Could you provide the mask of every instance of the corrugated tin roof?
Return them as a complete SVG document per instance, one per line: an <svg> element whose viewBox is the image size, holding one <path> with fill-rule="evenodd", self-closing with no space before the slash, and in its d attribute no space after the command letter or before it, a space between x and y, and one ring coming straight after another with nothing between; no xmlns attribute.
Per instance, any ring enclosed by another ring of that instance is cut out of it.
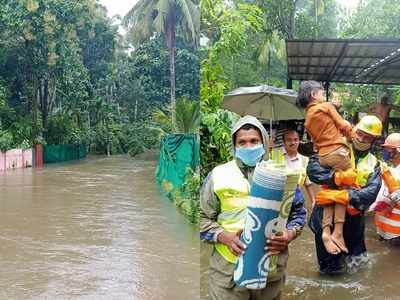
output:
<svg viewBox="0 0 400 300"><path fill-rule="evenodd" d="M286 40L286 46L288 65L288 78L296 80L312 80L334 82L359 83L380 84L400 84L400 40L367 40L345 39L326 39L322 40Z"/></svg>

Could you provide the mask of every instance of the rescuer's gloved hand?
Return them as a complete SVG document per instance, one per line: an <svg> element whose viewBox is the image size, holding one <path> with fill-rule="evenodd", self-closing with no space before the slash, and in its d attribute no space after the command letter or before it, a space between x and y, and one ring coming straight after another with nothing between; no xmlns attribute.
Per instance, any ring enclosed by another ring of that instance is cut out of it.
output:
<svg viewBox="0 0 400 300"><path fill-rule="evenodd" d="M335 184L338 186L346 186L359 187L356 182L357 178L357 170L351 169L347 169L349 170L343 171L339 170L335 172L334 179Z"/></svg>
<svg viewBox="0 0 400 300"><path fill-rule="evenodd" d="M316 200L316 204L322 206L327 205L331 205L335 203L339 203L346 206L349 204L349 195L348 190L340 190L326 189L322 189L317 193Z"/></svg>

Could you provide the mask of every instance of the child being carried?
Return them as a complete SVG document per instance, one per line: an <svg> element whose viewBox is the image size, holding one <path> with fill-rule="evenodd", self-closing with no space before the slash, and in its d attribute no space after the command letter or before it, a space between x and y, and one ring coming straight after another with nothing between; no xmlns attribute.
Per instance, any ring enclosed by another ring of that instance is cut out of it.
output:
<svg viewBox="0 0 400 300"><path fill-rule="evenodd" d="M312 140L318 149L320 165L333 168L335 171L339 170L350 173L352 172L349 146L346 139L351 139L353 130L351 124L343 119L332 104L324 101L324 90L321 84L315 81L303 81L300 86L297 101L298 105L306 109L305 127ZM341 251L348 253L343 236L343 227L345 219L346 210L346 206L338 203L324 207L323 212L322 229L323 227L322 239L325 247L328 252L332 254L337 254ZM351 179L344 183L349 186L355 186L354 180ZM333 224L334 226L333 232L330 231ZM349 177L354 179L354 175Z"/></svg>

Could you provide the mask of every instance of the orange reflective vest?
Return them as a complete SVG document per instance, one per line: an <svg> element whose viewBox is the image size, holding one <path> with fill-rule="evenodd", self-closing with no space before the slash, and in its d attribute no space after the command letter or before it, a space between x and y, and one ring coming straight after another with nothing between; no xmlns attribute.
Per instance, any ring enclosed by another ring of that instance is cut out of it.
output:
<svg viewBox="0 0 400 300"><path fill-rule="evenodd" d="M390 239L395 238L400 236L400 204L398 204L389 212L375 212L375 222L377 229L378 234L385 239ZM395 168L389 168L391 174L398 184L400 184L400 165ZM383 184L384 184L382 193L380 193L379 197L389 197L390 193L389 189L386 182L384 180Z"/></svg>

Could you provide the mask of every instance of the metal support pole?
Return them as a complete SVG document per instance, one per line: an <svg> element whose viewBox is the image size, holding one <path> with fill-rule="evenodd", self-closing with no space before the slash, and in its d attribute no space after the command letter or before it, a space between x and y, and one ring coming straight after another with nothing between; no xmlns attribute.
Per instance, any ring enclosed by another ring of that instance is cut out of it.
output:
<svg viewBox="0 0 400 300"><path fill-rule="evenodd" d="M292 89L292 80L293 79L289 78L287 80L287 89Z"/></svg>
<svg viewBox="0 0 400 300"><path fill-rule="evenodd" d="M330 100L329 99L329 91L330 83L328 80L325 84L326 97L326 101Z"/></svg>

